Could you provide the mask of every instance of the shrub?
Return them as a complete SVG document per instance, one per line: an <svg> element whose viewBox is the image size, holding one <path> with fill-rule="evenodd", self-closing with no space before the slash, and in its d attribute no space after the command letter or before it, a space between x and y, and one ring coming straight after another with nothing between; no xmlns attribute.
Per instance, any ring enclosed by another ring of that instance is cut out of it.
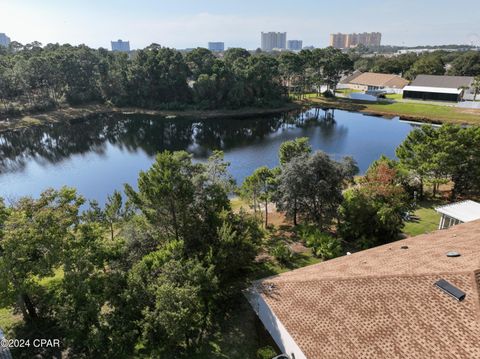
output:
<svg viewBox="0 0 480 359"><path fill-rule="evenodd" d="M291 250L287 245L283 243L278 243L271 251L271 253L279 263L284 264L288 264L292 261L293 257L293 254Z"/></svg>
<svg viewBox="0 0 480 359"><path fill-rule="evenodd" d="M342 253L342 247L339 241L335 238L328 234L316 229L306 227L299 233L306 246L312 249L312 253L317 257L321 258L325 260L331 259L340 256Z"/></svg>
<svg viewBox="0 0 480 359"><path fill-rule="evenodd" d="M332 91L328 90L322 93L323 97L327 98L331 98L335 97L335 96Z"/></svg>
<svg viewBox="0 0 480 359"><path fill-rule="evenodd" d="M270 346L266 346L257 350L256 357L258 359L271 359L277 355L276 351Z"/></svg>

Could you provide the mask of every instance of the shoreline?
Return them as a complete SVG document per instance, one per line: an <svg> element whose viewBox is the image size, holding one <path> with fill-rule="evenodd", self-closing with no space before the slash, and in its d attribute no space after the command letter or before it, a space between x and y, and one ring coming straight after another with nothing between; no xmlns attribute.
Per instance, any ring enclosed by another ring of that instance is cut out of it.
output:
<svg viewBox="0 0 480 359"><path fill-rule="evenodd" d="M101 104L93 104L75 107L69 107L61 108L47 112L0 120L0 133L35 126L39 126L47 124L67 122L72 120L83 119L96 115L126 114L140 114L156 116L161 116L165 118L185 118L212 119L225 117L234 118L241 118L257 116L271 115L301 109L305 106L295 102L292 102L276 108L253 108L251 107L234 110L153 110L131 107L113 107Z"/></svg>
<svg viewBox="0 0 480 359"><path fill-rule="evenodd" d="M368 115L388 117L400 117L405 120L435 124L479 125L480 125L480 110L463 109L438 105L418 103L394 103L394 109L388 109L388 103L373 103L356 101L340 98L333 98L314 97L301 100L296 100L295 102L306 107L325 107L342 110L362 113ZM415 113L412 109L418 109L427 113ZM434 110L440 110L444 113L434 113ZM433 111L428 114L428 109Z"/></svg>
<svg viewBox="0 0 480 359"><path fill-rule="evenodd" d="M370 103L337 98L313 97L301 100L296 100L276 108L244 108L233 110L154 110L131 107L114 107L101 104L93 104L75 107L65 107L47 112L0 120L0 133L35 126L39 126L54 123L59 123L86 118L97 115L126 114L140 114L156 116L161 116L165 118L185 118L212 119L225 117L234 118L245 118L255 116L261 116L277 114L290 111L306 109L314 107L322 107L362 113L368 115L388 117L400 117L406 120L436 124L442 124L447 123L463 125L480 125L480 110L473 110L419 103L396 103L393 109L388 109L388 104L378 103ZM411 111L415 107L427 112L419 114ZM429 108L440 110L445 113L428 113Z"/></svg>

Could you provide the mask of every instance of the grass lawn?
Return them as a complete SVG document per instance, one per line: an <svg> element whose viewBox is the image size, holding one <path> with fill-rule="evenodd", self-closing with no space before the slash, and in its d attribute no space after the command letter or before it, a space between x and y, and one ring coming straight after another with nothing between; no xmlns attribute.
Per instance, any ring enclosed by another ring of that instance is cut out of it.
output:
<svg viewBox="0 0 480 359"><path fill-rule="evenodd" d="M400 100L404 97L403 96L402 94L388 94L385 96L387 99L394 100Z"/></svg>
<svg viewBox="0 0 480 359"><path fill-rule="evenodd" d="M250 210L250 207L248 203L240 198L241 197L234 197L230 199L231 207L232 205L232 210L236 212L240 210L242 208L246 211Z"/></svg>
<svg viewBox="0 0 480 359"><path fill-rule="evenodd" d="M0 328L4 330L7 334L8 332L14 325L19 323L23 320L21 314L15 314L11 308L0 308ZM37 282L42 286L46 287L54 284L62 279L64 275L63 270L60 268L54 271L54 275L51 277L46 277Z"/></svg>
<svg viewBox="0 0 480 359"><path fill-rule="evenodd" d="M317 105L353 111L390 116L399 116L414 120L424 120L436 122L444 122L462 124L473 124L480 125L480 110L467 109L448 106L425 103L398 102L394 103L382 102L371 103L363 101L354 101L349 99L339 98L333 99L320 97L318 98L311 98L303 102L313 106Z"/></svg>
<svg viewBox="0 0 480 359"><path fill-rule="evenodd" d="M437 201L425 201L418 204L418 208L414 211L412 220L405 222L405 226L403 230L404 233L409 236L415 236L417 235L431 232L437 229L439 224L440 216L433 208L442 204Z"/></svg>
<svg viewBox="0 0 480 359"><path fill-rule="evenodd" d="M0 308L0 328L6 333L17 323L21 321L22 319L20 315L15 314L11 308Z"/></svg>
<svg viewBox="0 0 480 359"><path fill-rule="evenodd" d="M354 89L350 89L346 88L348 89L338 89L337 88L336 93L342 94L347 97L349 94L354 93L358 93L362 92L362 91Z"/></svg>

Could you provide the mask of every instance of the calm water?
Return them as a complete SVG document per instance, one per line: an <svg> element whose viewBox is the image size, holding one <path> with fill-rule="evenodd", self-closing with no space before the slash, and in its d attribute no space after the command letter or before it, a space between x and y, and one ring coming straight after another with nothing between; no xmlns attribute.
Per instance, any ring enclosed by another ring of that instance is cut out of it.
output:
<svg viewBox="0 0 480 359"><path fill-rule="evenodd" d="M393 157L396 148L413 128L410 124L401 121L397 118L389 119L336 110L334 114L317 109L299 113L249 119L227 119L205 120L167 119L155 117L132 115L98 118L32 128L0 134L0 196L10 200L26 195L37 195L47 187L59 188L64 185L76 187L80 193L89 199L96 199L102 203L114 189L122 189L124 183L135 184L138 172L149 168L157 152L164 150L188 150L196 160L203 161L215 149L223 149L227 161L231 162L231 172L239 183L255 169L263 164L274 168L278 163L277 151L282 142L304 136L309 137L314 150L320 149L338 159L346 155L353 156L358 162L361 171L365 171L371 162L383 154Z"/></svg>

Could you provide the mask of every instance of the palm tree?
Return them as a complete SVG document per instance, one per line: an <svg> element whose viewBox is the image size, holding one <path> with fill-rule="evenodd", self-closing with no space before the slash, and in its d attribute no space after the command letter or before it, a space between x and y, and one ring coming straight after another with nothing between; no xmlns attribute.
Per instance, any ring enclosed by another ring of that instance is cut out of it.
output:
<svg viewBox="0 0 480 359"><path fill-rule="evenodd" d="M464 93L471 88L469 87L471 86L465 85L460 85L462 86L458 87L458 90L462 90L462 97L463 99L463 92Z"/></svg>
<svg viewBox="0 0 480 359"><path fill-rule="evenodd" d="M473 101L476 101L476 97L479 92L480 94L480 75L479 75L475 77L473 83L472 81L471 89L472 89L474 93L474 97Z"/></svg>

